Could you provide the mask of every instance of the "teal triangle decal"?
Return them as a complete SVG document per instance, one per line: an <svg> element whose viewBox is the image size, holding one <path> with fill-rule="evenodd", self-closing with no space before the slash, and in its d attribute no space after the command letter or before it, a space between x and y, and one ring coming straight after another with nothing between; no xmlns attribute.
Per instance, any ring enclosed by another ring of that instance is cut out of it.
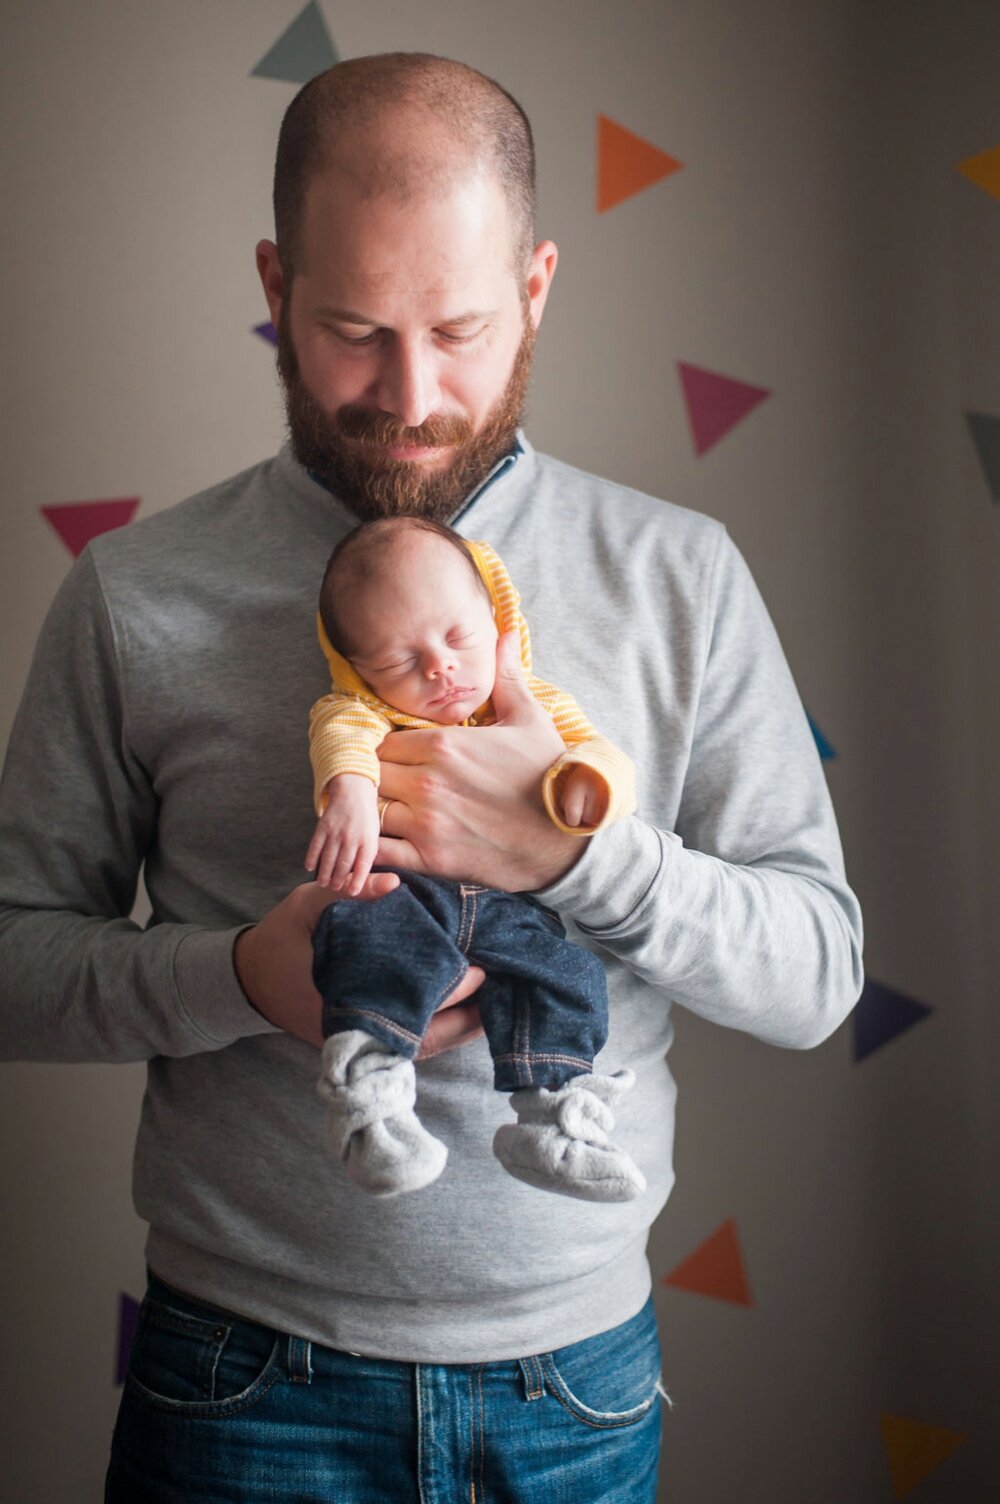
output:
<svg viewBox="0 0 1000 1504"><path fill-rule="evenodd" d="M263 77L302 85L340 60L323 16L315 0L311 0L255 67L251 76Z"/></svg>
<svg viewBox="0 0 1000 1504"><path fill-rule="evenodd" d="M834 760L837 756L836 751L825 736L811 716L807 712L807 717L821 760Z"/></svg>

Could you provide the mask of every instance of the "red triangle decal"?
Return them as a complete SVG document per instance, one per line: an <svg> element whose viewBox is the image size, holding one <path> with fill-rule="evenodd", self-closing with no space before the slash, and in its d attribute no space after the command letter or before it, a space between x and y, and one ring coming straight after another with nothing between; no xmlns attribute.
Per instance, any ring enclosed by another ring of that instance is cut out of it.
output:
<svg viewBox="0 0 1000 1504"><path fill-rule="evenodd" d="M597 211L603 212L680 169L684 164L602 114L598 116L598 137L597 144L598 166Z"/></svg>
<svg viewBox="0 0 1000 1504"><path fill-rule="evenodd" d="M753 1305L738 1236L735 1219L729 1219L662 1280L663 1284L747 1306Z"/></svg>
<svg viewBox="0 0 1000 1504"><path fill-rule="evenodd" d="M92 539L107 531L126 525L131 521L138 507L140 497L102 501L90 501L43 506L40 510L74 557L78 557Z"/></svg>
<svg viewBox="0 0 1000 1504"><path fill-rule="evenodd" d="M682 362L677 362L680 375L696 452L700 456L715 444L752 410L771 394L768 390Z"/></svg>

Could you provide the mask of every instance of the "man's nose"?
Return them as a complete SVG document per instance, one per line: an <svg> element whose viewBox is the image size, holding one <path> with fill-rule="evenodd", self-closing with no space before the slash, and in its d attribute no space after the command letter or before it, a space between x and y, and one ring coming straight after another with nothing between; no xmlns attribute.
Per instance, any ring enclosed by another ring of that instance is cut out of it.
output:
<svg viewBox="0 0 1000 1504"><path fill-rule="evenodd" d="M410 342L397 338L385 353L379 383L378 406L409 427L417 427L436 411L441 399L434 352L416 341Z"/></svg>

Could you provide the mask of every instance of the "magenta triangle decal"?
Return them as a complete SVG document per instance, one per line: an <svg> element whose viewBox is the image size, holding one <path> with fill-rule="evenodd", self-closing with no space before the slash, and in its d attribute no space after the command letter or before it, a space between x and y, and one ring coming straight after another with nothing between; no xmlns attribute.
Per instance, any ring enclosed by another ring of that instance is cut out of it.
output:
<svg viewBox="0 0 1000 1504"><path fill-rule="evenodd" d="M696 453L700 457L721 439L751 411L771 395L770 391L721 374L683 362L677 362Z"/></svg>
<svg viewBox="0 0 1000 1504"><path fill-rule="evenodd" d="M47 505L39 509L74 557L78 556L92 539L103 533L128 524L132 520L141 498L132 498Z"/></svg>

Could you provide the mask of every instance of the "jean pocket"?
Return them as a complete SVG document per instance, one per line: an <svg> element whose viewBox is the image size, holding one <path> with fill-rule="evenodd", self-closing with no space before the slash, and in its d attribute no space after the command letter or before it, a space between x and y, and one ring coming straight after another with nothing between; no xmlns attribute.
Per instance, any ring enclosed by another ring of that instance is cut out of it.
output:
<svg viewBox="0 0 1000 1504"><path fill-rule="evenodd" d="M596 1428L624 1427L640 1421L663 1395L658 1334L651 1301L635 1318L608 1332L537 1358L548 1389L576 1419Z"/></svg>
<svg viewBox="0 0 1000 1504"><path fill-rule="evenodd" d="M163 1287L155 1294L148 1291L141 1308L129 1359L126 1385L133 1398L156 1409L206 1418L238 1413L259 1400L282 1376L279 1334L267 1327L203 1307L181 1296L176 1299Z"/></svg>

